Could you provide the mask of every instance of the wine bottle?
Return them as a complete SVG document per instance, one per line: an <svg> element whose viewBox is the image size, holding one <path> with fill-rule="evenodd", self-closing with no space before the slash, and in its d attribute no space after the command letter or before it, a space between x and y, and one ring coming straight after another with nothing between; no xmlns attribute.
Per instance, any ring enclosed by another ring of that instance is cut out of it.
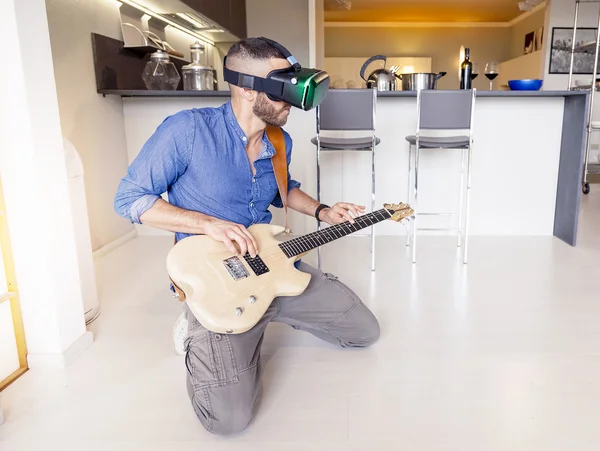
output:
<svg viewBox="0 0 600 451"><path fill-rule="evenodd" d="M472 63L469 58L470 58L470 49L465 47L465 60L461 63L460 74L460 89L471 89L472 83L471 84L472 78L471 80L472 70Z"/></svg>

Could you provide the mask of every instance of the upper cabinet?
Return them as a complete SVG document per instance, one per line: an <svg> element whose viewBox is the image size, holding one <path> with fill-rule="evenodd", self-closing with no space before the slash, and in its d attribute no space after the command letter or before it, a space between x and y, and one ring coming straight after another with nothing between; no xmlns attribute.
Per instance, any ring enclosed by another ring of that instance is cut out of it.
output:
<svg viewBox="0 0 600 451"><path fill-rule="evenodd" d="M245 0L180 0L184 3L205 17L214 22L240 39L247 38L246 11L246 7Z"/></svg>
<svg viewBox="0 0 600 451"><path fill-rule="evenodd" d="M247 34L247 27L246 4L246 0L230 0L230 21L232 29L231 30L232 33L240 37L240 39L248 37Z"/></svg>

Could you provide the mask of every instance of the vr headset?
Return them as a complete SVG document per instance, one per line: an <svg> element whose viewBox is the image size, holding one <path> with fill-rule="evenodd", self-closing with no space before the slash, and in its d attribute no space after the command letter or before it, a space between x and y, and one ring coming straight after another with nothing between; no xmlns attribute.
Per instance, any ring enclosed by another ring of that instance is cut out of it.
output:
<svg viewBox="0 0 600 451"><path fill-rule="evenodd" d="M328 73L319 69L302 68L294 56L284 47L278 43L262 36L260 39L270 44L279 50L292 65L288 68L273 70L264 78L233 71L227 68L225 56L224 63L224 81L239 87L246 88L265 93L270 100L284 102L301 109L307 111L319 105L326 98L330 82L330 78Z"/></svg>

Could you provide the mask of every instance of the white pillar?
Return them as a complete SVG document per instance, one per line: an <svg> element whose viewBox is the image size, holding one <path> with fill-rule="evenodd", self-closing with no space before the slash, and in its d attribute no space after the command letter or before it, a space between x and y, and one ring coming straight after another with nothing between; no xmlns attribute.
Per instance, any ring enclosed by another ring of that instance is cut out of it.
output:
<svg viewBox="0 0 600 451"><path fill-rule="evenodd" d="M2 60L6 62L0 70L0 174L3 186L28 351L29 367L64 367L92 343L92 334L86 331L78 268L75 236L55 84L45 4L45 0L0 0L0 15L2 22L0 29L0 42L4 42Z"/></svg>

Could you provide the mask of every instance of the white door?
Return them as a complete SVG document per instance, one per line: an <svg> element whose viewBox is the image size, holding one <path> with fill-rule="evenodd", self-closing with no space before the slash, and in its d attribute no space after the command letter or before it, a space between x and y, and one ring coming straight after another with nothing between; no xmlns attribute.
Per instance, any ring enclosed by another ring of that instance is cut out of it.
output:
<svg viewBox="0 0 600 451"><path fill-rule="evenodd" d="M12 382L27 370L26 351L23 328L19 304L11 250L2 190L0 184L0 390Z"/></svg>

